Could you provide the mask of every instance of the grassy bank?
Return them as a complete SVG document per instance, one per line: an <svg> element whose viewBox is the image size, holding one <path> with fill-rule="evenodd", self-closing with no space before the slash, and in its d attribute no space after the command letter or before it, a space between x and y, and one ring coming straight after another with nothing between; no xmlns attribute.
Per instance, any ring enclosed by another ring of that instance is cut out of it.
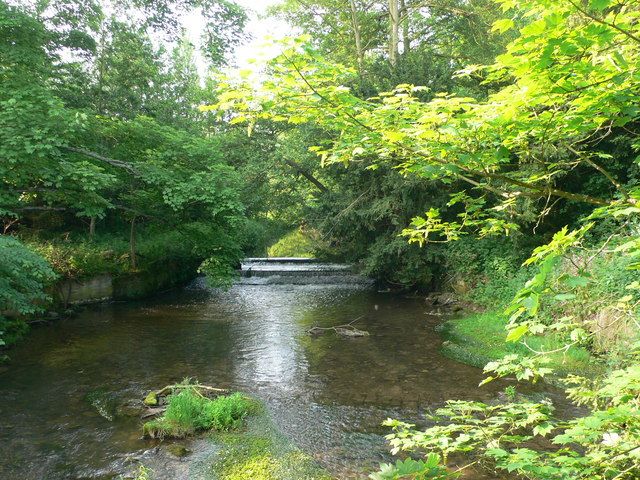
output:
<svg viewBox="0 0 640 480"><path fill-rule="evenodd" d="M439 330L445 339L442 349L446 355L462 362L481 368L489 362L499 359L509 354L532 355L532 351L521 342L505 342L507 319L498 312L476 313L446 322L440 326ZM570 374L588 375L601 371L602 367L599 361L588 351L581 347L572 347L565 352L554 353L550 356L552 365L558 377ZM551 336L530 336L523 338L531 348L540 351L551 351L562 347L565 343L562 338Z"/></svg>
<svg viewBox="0 0 640 480"><path fill-rule="evenodd" d="M544 335L528 335L515 342L506 342L507 317L503 314L516 295L537 272L535 268L523 266L524 252L531 251L517 244L493 239L473 241L461 241L448 246L446 261L448 282L442 288L455 291L460 299L477 306L484 313L469 313L460 318L446 322L440 329L446 340L443 349L446 354L459 360L480 367L511 353L529 357L534 351L554 351L574 341L566 331L551 328L546 330ZM558 261L549 275L545 287L547 293L539 305L538 322L551 327L569 318L591 338L580 347L573 346L567 350L550 355L551 365L557 376L565 376L570 373L588 376L605 371L605 363L614 364L629 341L639 335L635 321L635 311L620 302L630 291L627 286L637 280L637 271L633 270L630 259L615 256L608 251L597 256L582 252L568 260ZM577 265L588 264L580 270Z"/></svg>

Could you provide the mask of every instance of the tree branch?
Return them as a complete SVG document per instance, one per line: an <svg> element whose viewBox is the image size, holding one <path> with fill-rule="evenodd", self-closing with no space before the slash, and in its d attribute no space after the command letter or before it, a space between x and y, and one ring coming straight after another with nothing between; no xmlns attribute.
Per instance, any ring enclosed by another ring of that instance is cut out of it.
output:
<svg viewBox="0 0 640 480"><path fill-rule="evenodd" d="M584 15L597 23L607 26L614 29L636 42L640 44L640 37L637 36L621 28L613 23L610 23L592 14L577 4L572 0L567 0L574 8Z"/></svg>
<svg viewBox="0 0 640 480"><path fill-rule="evenodd" d="M284 162L291 167L317 187L321 192L325 193L329 191L328 188L311 174L294 161L287 159L283 159Z"/></svg>
<svg viewBox="0 0 640 480"><path fill-rule="evenodd" d="M81 154L94 159L98 160L116 167L124 169L135 175L139 175L139 173L135 167L131 164L120 160L110 158L94 152L81 148L67 146L62 148L68 151Z"/></svg>
<svg viewBox="0 0 640 480"><path fill-rule="evenodd" d="M582 194L568 192L554 188L550 186L540 186L515 179L503 174L489 172L471 169L462 165L454 165L456 168L468 174L490 179L499 180L505 183L538 192L542 195L551 195L575 201L596 205L605 206L610 205L610 201ZM375 129L363 122L350 112L342 109L330 99L321 93L310 83L294 61L283 54L282 55L289 62L308 88L322 100L345 115L354 123L372 133L378 133ZM432 162L445 166L451 166L448 162L428 155L423 152L412 148L397 141L390 141L391 144L409 153L427 159ZM459 178L467 182L470 180L456 172L455 175ZM485 188L485 186L476 182L476 186L480 186Z"/></svg>

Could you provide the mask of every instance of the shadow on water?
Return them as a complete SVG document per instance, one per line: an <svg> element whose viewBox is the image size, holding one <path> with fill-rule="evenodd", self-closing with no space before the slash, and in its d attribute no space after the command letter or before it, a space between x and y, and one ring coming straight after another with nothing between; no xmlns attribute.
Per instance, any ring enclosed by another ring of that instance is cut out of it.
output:
<svg viewBox="0 0 640 480"><path fill-rule="evenodd" d="M12 352L12 366L0 376L0 479L107 478L126 469L126 455L150 448L152 444L140 438L140 419L126 414L126 403L141 398L146 391L191 376L202 382L252 393L264 400L281 431L340 478L360 477L388 457L380 423L388 416L419 420L425 408L437 407L447 398L490 400L505 386L495 383L479 389L482 372L444 357L439 352L441 341L433 327L442 319L428 314L422 301L381 294L355 286L305 285L243 285L223 292L194 287L146 302L105 305L89 309L77 317L34 330L24 343ZM370 332L367 338L344 338L332 333L310 338L305 332L309 327L342 324L360 317L357 326Z"/></svg>

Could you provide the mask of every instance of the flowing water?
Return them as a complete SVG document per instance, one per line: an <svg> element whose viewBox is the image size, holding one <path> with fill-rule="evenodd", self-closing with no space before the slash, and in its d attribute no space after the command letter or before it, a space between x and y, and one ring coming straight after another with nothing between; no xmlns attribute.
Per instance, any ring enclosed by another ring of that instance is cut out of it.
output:
<svg viewBox="0 0 640 480"><path fill-rule="evenodd" d="M143 302L107 304L88 308L77 316L35 329L21 345L11 351L12 363L0 375L0 478L5 480L110 478L128 469L128 458L154 445L140 438L140 418L126 415L128 406L147 392L190 376L204 383L248 392L265 401L270 415L285 435L329 469L338 478L361 478L381 461L389 459L380 423L389 416L420 421L423 411L451 398L491 400L504 385L492 384L478 389L482 371L441 356L441 339L433 329L443 318L430 314L421 298L407 298L380 293L350 278L346 283L237 285L225 292L207 289L201 279L188 288ZM312 326L332 326L357 320L356 326L371 333L368 337L346 338L331 332L311 337L306 332Z"/></svg>

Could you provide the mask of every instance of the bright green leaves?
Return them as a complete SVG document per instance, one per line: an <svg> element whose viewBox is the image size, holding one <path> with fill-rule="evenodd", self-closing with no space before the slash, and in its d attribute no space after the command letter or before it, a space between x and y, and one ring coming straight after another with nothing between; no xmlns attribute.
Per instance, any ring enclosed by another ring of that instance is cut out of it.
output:
<svg viewBox="0 0 640 480"><path fill-rule="evenodd" d="M506 342L516 342L520 340L523 336L529 332L529 327L525 324L521 324L516 327L510 330L506 338Z"/></svg>
<svg viewBox="0 0 640 480"><path fill-rule="evenodd" d="M441 465L439 456L435 453L431 453L426 456L424 460L414 460L410 458L403 461L399 460L394 464L381 464L378 472L368 475L371 480L397 480L401 479L432 480L443 480L458 477L447 471L446 467Z"/></svg>
<svg viewBox="0 0 640 480"><path fill-rule="evenodd" d="M389 419L383 424L393 428L393 432L386 437L396 451L414 452L424 450L436 453L446 462L453 453L475 451L492 456L505 456L509 448L536 435L545 436L554 430L553 407L548 401L537 403L530 402L490 405L478 402L462 401L448 401L445 406L436 410L429 418L436 425L424 430L417 430L414 425Z"/></svg>
<svg viewBox="0 0 640 480"><path fill-rule="evenodd" d="M453 207L452 210L459 210L461 206L463 211L454 215L455 220L444 220L441 213L438 209L432 208L422 217L413 217L410 226L402 231L401 235L407 237L410 243L418 243L421 247L426 243L458 240L461 236L473 233L480 237L499 235L507 235L518 229L518 225L510 220L508 216L511 204L509 200L491 208L486 207L487 202L485 197L471 197L465 190L451 195L451 200L447 203L447 207Z"/></svg>
<svg viewBox="0 0 640 480"><path fill-rule="evenodd" d="M397 451L416 452L424 450L442 455L445 460L455 452L465 453L471 450L492 461L498 469L541 480L563 480L567 479L590 480L594 478L634 480L640 471L640 419L638 415L640 384L640 369L637 365L616 371L595 382L584 378L572 377L569 382L575 386L569 389L571 398L582 404L591 404L595 409L588 414L565 421L554 417L554 409L549 401L531 402L518 396L519 402L488 405L478 402L450 401L429 418L437 424L424 430L417 430L415 425L388 419L384 424L394 429L387 437ZM545 450L536 450L522 447L522 443L537 437L547 437L560 448ZM501 362L493 369L508 368L507 362Z"/></svg>
<svg viewBox="0 0 640 480"><path fill-rule="evenodd" d="M500 33L503 33L510 29L514 27L514 21L511 19L501 19L493 23L492 30L492 31L496 31Z"/></svg>
<svg viewBox="0 0 640 480"><path fill-rule="evenodd" d="M609 7L612 3L612 0L590 0L590 7L595 10L600 11L602 11Z"/></svg>

